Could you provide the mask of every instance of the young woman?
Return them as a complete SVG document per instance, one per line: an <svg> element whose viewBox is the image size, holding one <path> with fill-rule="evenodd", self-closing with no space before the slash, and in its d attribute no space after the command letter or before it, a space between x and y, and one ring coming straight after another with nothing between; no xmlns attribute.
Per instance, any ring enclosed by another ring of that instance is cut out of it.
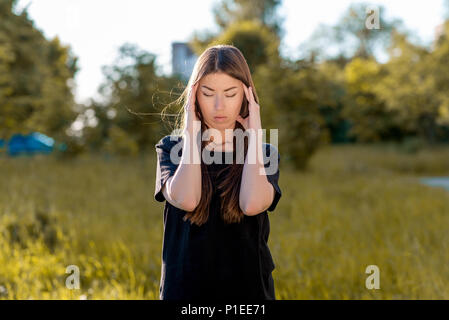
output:
<svg viewBox="0 0 449 320"><path fill-rule="evenodd" d="M156 144L157 164L155 199L161 202L166 200L164 211L164 229L160 291L160 300L232 301L237 300L275 300L275 294L272 272L275 267L268 245L270 226L267 211L273 211L282 195L278 184L280 156L275 146L263 142L258 134L246 136L243 144L237 144L236 131L247 132L262 130L258 99L247 63L239 49L229 45L219 45L209 48L198 58L187 87L180 98L183 103L183 122L178 135L167 135ZM256 155L253 162L248 160L252 150L262 150L263 156ZM211 162L203 160L206 153L220 161ZM245 161L238 161L239 153L243 154Z"/></svg>

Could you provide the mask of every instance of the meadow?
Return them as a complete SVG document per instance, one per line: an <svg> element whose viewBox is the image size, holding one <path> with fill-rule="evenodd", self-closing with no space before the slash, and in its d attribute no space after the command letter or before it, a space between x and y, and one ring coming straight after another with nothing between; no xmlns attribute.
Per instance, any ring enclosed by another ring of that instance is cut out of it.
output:
<svg viewBox="0 0 449 320"><path fill-rule="evenodd" d="M280 183L283 195L275 211L269 213L271 228L269 244L276 267L273 273L277 299L449 299L449 266L446 259L449 255L449 191L424 185L418 182L418 177L449 175L449 147L427 147L413 154L403 153L393 145L340 145L326 146L313 156L308 171L296 171L281 161ZM97 155L87 155L76 159L63 161L52 156L40 156L33 159L0 157L0 299L158 299L161 261L163 223L162 218L163 204L154 200L155 167L156 153L134 158L108 158ZM380 288L368 290L365 285L367 265L377 265L380 272ZM80 289L68 289L66 267L75 264L80 270Z"/></svg>

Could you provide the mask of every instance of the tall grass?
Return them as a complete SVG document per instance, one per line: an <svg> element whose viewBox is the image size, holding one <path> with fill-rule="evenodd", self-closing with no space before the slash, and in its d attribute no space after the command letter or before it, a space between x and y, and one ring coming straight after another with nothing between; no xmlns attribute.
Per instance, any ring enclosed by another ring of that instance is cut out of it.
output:
<svg viewBox="0 0 449 320"><path fill-rule="evenodd" d="M447 175L449 171L449 148L425 149L416 154L404 154L386 146L330 146L322 149L313 158L308 172L297 172L281 163L280 185L284 194L274 212L269 212L271 227L269 244L276 267L273 273L277 299L449 299L449 290L445 285L449 277L449 267L446 262L449 240L446 230L449 223L449 191L421 185L417 179L422 175ZM163 205L153 200L155 177L155 153L139 158L122 158L106 159L99 156L89 156L69 161L61 161L52 157L0 159L0 299L158 299L163 229L162 215ZM369 290L365 286L367 265L378 265L380 272L380 289ZM80 290L66 288L66 268L70 265L78 265L81 277Z"/></svg>

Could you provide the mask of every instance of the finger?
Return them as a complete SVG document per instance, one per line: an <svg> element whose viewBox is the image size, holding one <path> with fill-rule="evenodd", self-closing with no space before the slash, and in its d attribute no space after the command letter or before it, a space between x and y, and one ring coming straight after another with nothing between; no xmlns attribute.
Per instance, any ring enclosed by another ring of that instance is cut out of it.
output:
<svg viewBox="0 0 449 320"><path fill-rule="evenodd" d="M253 95L252 87L249 87L249 95L251 100L249 100L253 103L255 103L254 94Z"/></svg>
<svg viewBox="0 0 449 320"><path fill-rule="evenodd" d="M197 84L196 82L195 84L191 86L189 100L191 104L195 103L196 98L196 94Z"/></svg>
<svg viewBox="0 0 449 320"><path fill-rule="evenodd" d="M187 101L186 107L191 111L195 110L195 106L194 108L195 103L195 99L196 93L195 95L195 90L194 86L196 85L191 85L188 92Z"/></svg>
<svg viewBox="0 0 449 320"><path fill-rule="evenodd" d="M243 89L246 97L248 101L250 101L249 98L249 96L246 85L242 82Z"/></svg>

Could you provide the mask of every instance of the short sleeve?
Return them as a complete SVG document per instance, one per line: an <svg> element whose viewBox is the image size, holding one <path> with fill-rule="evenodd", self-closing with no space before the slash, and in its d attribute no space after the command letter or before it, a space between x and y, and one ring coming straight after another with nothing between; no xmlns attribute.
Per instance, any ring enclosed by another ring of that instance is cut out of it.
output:
<svg viewBox="0 0 449 320"><path fill-rule="evenodd" d="M162 192L162 188L169 177L173 176L179 164L172 161L170 156L172 148L180 141L179 137L175 138L169 135L162 138L155 146L157 157L157 164L156 173L155 188L154 197L156 201L162 202L166 200Z"/></svg>
<svg viewBox="0 0 449 320"><path fill-rule="evenodd" d="M272 203L267 210L270 211L274 211L282 195L281 190L279 186L279 179L280 173L279 169L280 159L280 155L276 147L270 144L265 144L266 150L264 156L264 166L266 169L266 174L268 181L272 184L275 191L275 195Z"/></svg>

